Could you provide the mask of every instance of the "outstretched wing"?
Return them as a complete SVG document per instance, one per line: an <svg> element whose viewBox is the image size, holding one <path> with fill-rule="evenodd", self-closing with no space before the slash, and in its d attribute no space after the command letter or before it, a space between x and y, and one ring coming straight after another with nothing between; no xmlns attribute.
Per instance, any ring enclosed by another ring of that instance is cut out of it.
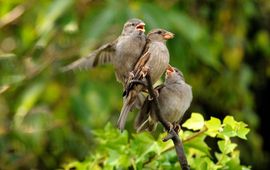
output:
<svg viewBox="0 0 270 170"><path fill-rule="evenodd" d="M62 68L61 69L62 72L70 71L71 70L75 70L79 69L80 70L85 69L89 69L95 67L99 65L107 64L108 63L112 63L114 56L115 58L117 40L114 41L114 42L106 44L102 46L96 50L91 53L86 57L81 58L66 66Z"/></svg>

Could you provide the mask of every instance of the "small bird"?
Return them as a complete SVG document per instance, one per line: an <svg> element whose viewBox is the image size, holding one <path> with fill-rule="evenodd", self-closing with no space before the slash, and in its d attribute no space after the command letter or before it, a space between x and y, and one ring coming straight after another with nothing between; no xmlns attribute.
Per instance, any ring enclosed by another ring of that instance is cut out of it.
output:
<svg viewBox="0 0 270 170"><path fill-rule="evenodd" d="M174 34L170 32L163 29L152 29L147 35L147 41L144 53L140 58L136 64L133 71L130 73L129 77L128 82L131 82L131 80L140 80L146 82L145 75L149 73L154 84L162 75L165 71L169 63L169 52L166 45L166 41L174 37ZM124 99L123 104L120 115L118 121L118 128L123 132L125 125L128 114L134 106L136 102L137 96L144 90L144 86L141 84L128 83L126 90L124 93Z"/></svg>
<svg viewBox="0 0 270 170"><path fill-rule="evenodd" d="M115 40L102 46L91 53L86 57L81 58L66 66L61 69L64 72L71 70L82 69L89 69L100 65L109 63L114 66L117 80L124 86L126 81L129 76L129 72L131 72L142 53L144 49L146 42L146 37L144 33L145 31L145 24L142 20L134 18L127 21L124 25L121 35Z"/></svg>
<svg viewBox="0 0 270 170"><path fill-rule="evenodd" d="M163 118L170 123L171 127L170 129L174 129L178 133L180 129L180 125L179 124L183 116L186 111L190 106L192 99L192 87L184 81L184 77L181 71L176 68L174 68L169 65L166 71L165 81L163 85L155 87L155 90L157 90L159 94L157 98L160 108L160 113ZM153 101L146 98L146 99L142 107L140 112L137 117L135 123L135 127L137 130L137 132L144 130L152 131L155 130L158 121L153 108Z"/></svg>

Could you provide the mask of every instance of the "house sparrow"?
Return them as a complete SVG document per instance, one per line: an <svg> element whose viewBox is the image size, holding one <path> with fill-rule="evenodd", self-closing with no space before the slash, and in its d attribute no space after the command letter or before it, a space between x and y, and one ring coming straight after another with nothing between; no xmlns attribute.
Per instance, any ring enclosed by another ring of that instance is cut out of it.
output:
<svg viewBox="0 0 270 170"><path fill-rule="evenodd" d="M172 33L162 29L152 29L147 35L147 41L145 51L136 64L133 71L130 74L128 82L131 82L131 80L140 80L146 82L145 76L149 72L153 83L155 83L162 75L165 71L169 63L169 52L166 46L166 41L174 37ZM126 90L124 93L124 99L123 104L120 115L118 121L118 128L123 132L125 125L128 114L133 107L136 102L137 95L144 89L144 86L140 84L128 83Z"/></svg>
<svg viewBox="0 0 270 170"><path fill-rule="evenodd" d="M155 88L159 93L157 98L160 108L160 113L163 118L171 124L171 129L173 129L178 133L180 129L180 125L179 124L184 114L189 107L191 103L192 99L192 87L185 82L182 72L176 68L169 66L166 71L165 81L163 85ZM153 108L153 101L146 99L139 114L138 115L135 122L135 127L137 130L137 132L147 129L149 131L155 130L158 121Z"/></svg>
<svg viewBox="0 0 270 170"><path fill-rule="evenodd" d="M86 57L79 59L72 63L62 68L62 71L66 71L80 69L88 69L104 64L109 63L114 65L117 80L124 86L130 73L133 69L135 65L142 53L144 49L146 43L145 28L144 30L145 23L139 19L129 19L124 25L121 35L114 41L110 43L107 43L91 53Z"/></svg>

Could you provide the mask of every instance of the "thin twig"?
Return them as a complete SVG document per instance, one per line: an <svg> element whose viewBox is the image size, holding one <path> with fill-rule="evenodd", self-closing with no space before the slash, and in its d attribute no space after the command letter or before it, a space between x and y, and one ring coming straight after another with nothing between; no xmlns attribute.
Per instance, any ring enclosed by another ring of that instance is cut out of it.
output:
<svg viewBox="0 0 270 170"><path fill-rule="evenodd" d="M172 135L172 136L171 140L173 141L177 156L182 170L189 170L190 168L187 161L184 151L182 142L179 137L177 133L172 129L170 128L170 124L163 118L160 112L160 107L157 99L155 95L152 83L151 78L149 74L147 74L146 77L147 83L147 87L149 94L153 100L154 104L154 110L156 115L158 119L170 135Z"/></svg>
<svg viewBox="0 0 270 170"><path fill-rule="evenodd" d="M209 129L205 126L204 125L204 129L203 127L200 131L193 134L189 136L185 139L183 139L182 143L186 143L201 135ZM175 147L171 147L167 148L167 149L163 151L163 153L167 152L173 149Z"/></svg>
<svg viewBox="0 0 270 170"><path fill-rule="evenodd" d="M201 130L189 136L185 139L184 138L183 143L185 143L193 139L207 131L208 129L205 125Z"/></svg>

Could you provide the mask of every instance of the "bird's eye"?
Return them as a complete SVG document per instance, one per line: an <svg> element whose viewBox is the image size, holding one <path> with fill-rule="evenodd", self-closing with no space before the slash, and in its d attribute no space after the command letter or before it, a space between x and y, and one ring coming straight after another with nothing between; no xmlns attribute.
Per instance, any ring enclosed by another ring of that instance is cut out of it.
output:
<svg viewBox="0 0 270 170"><path fill-rule="evenodd" d="M156 32L159 34L160 34L163 32L161 31Z"/></svg>
<svg viewBox="0 0 270 170"><path fill-rule="evenodd" d="M130 25L135 26L135 23L133 23Z"/></svg>

